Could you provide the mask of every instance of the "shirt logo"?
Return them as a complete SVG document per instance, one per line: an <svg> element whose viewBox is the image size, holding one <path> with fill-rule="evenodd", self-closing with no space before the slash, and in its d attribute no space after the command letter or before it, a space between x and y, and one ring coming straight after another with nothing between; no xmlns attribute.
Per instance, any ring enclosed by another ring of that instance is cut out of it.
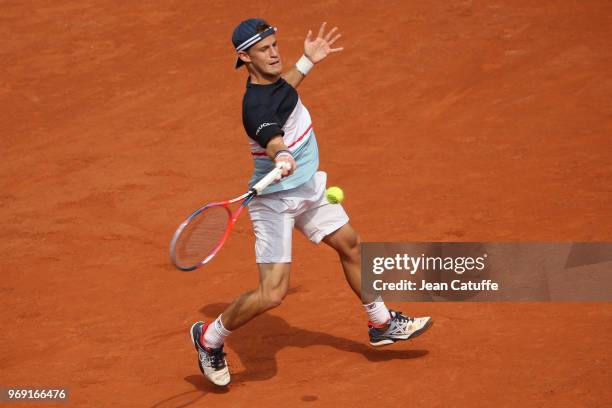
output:
<svg viewBox="0 0 612 408"><path fill-rule="evenodd" d="M257 129L256 132L256 137L262 129L269 126L276 125L278 124L276 123L263 122Z"/></svg>

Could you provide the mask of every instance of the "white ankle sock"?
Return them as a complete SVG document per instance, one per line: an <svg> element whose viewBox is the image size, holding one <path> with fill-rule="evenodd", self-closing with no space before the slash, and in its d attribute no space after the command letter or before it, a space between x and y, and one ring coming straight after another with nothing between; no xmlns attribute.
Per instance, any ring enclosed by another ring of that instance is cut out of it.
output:
<svg viewBox="0 0 612 408"><path fill-rule="evenodd" d="M375 326L383 326L389 321L391 317L389 311L386 306L384 302L376 301L371 303L363 305L368 315L370 322Z"/></svg>
<svg viewBox="0 0 612 408"><path fill-rule="evenodd" d="M225 337L232 333L226 329L223 325L221 318L221 315L210 324L204 334L202 343L207 347L215 349L220 347L223 345Z"/></svg>

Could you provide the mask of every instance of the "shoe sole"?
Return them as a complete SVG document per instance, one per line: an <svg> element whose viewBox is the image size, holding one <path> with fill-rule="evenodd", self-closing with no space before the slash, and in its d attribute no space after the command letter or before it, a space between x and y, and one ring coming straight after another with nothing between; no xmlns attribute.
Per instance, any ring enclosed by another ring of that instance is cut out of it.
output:
<svg viewBox="0 0 612 408"><path fill-rule="evenodd" d="M231 382L231 378L230 376L230 381L226 384L217 384L208 378L202 368L200 364L199 355L199 349L194 337L193 332L194 327L200 323L205 323L201 321L198 321L191 326L190 333L190 337L193 345L198 353L198 366L201 372L206 379L211 383L218 387L224 388L225 387L229 386Z"/></svg>
<svg viewBox="0 0 612 408"><path fill-rule="evenodd" d="M412 339L419 336L433 326L434 321L430 318L426 324L421 328L412 333L404 338L399 337L394 339L390 338L386 338L381 340L377 342L370 341L370 344L375 347L378 347L392 344L398 341L403 341L407 340Z"/></svg>

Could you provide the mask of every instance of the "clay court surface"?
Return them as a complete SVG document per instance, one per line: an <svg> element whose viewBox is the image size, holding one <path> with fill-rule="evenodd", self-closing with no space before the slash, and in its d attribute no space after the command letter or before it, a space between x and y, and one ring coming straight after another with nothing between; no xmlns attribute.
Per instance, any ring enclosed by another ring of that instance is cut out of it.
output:
<svg viewBox="0 0 612 408"><path fill-rule="evenodd" d="M419 339L380 350L368 347L365 314L347 286L334 252L295 235L291 293L282 306L248 324L230 337L226 345L234 380L228 392L215 389L201 376L187 331L193 321L214 319L235 296L257 285L250 220L244 216L226 247L209 266L194 273L178 272L168 262L168 243L179 221L203 202L236 196L243 191L252 166L240 114L246 72L233 70L232 29L244 17L263 16L279 28L278 38L286 67L301 55L305 32L326 20L340 27L345 51L321 63L300 87L301 98L312 114L320 149L322 170L348 194L344 205L363 241L612 241L611 191L612 111L612 8L608 1L473 1L391 2L375 7L366 2L269 2L239 6L233 2L71 2L63 1L0 2L0 239L0 317L0 386L68 386L73 407L301 406L510 407L612 406L611 381L612 304L608 303L438 303L390 304L410 315L433 315L435 327Z"/></svg>

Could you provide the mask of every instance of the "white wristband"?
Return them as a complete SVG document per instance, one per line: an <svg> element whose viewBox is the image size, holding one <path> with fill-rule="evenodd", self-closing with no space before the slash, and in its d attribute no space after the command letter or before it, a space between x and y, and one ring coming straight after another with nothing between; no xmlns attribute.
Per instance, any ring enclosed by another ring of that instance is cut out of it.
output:
<svg viewBox="0 0 612 408"><path fill-rule="evenodd" d="M309 72L314 66L314 64L304 55L301 56L301 57L295 65L297 70L305 76L309 73Z"/></svg>
<svg viewBox="0 0 612 408"><path fill-rule="evenodd" d="M293 156L291 152L287 150L280 150L276 152L274 156L275 159L279 157L286 156L293 158Z"/></svg>

